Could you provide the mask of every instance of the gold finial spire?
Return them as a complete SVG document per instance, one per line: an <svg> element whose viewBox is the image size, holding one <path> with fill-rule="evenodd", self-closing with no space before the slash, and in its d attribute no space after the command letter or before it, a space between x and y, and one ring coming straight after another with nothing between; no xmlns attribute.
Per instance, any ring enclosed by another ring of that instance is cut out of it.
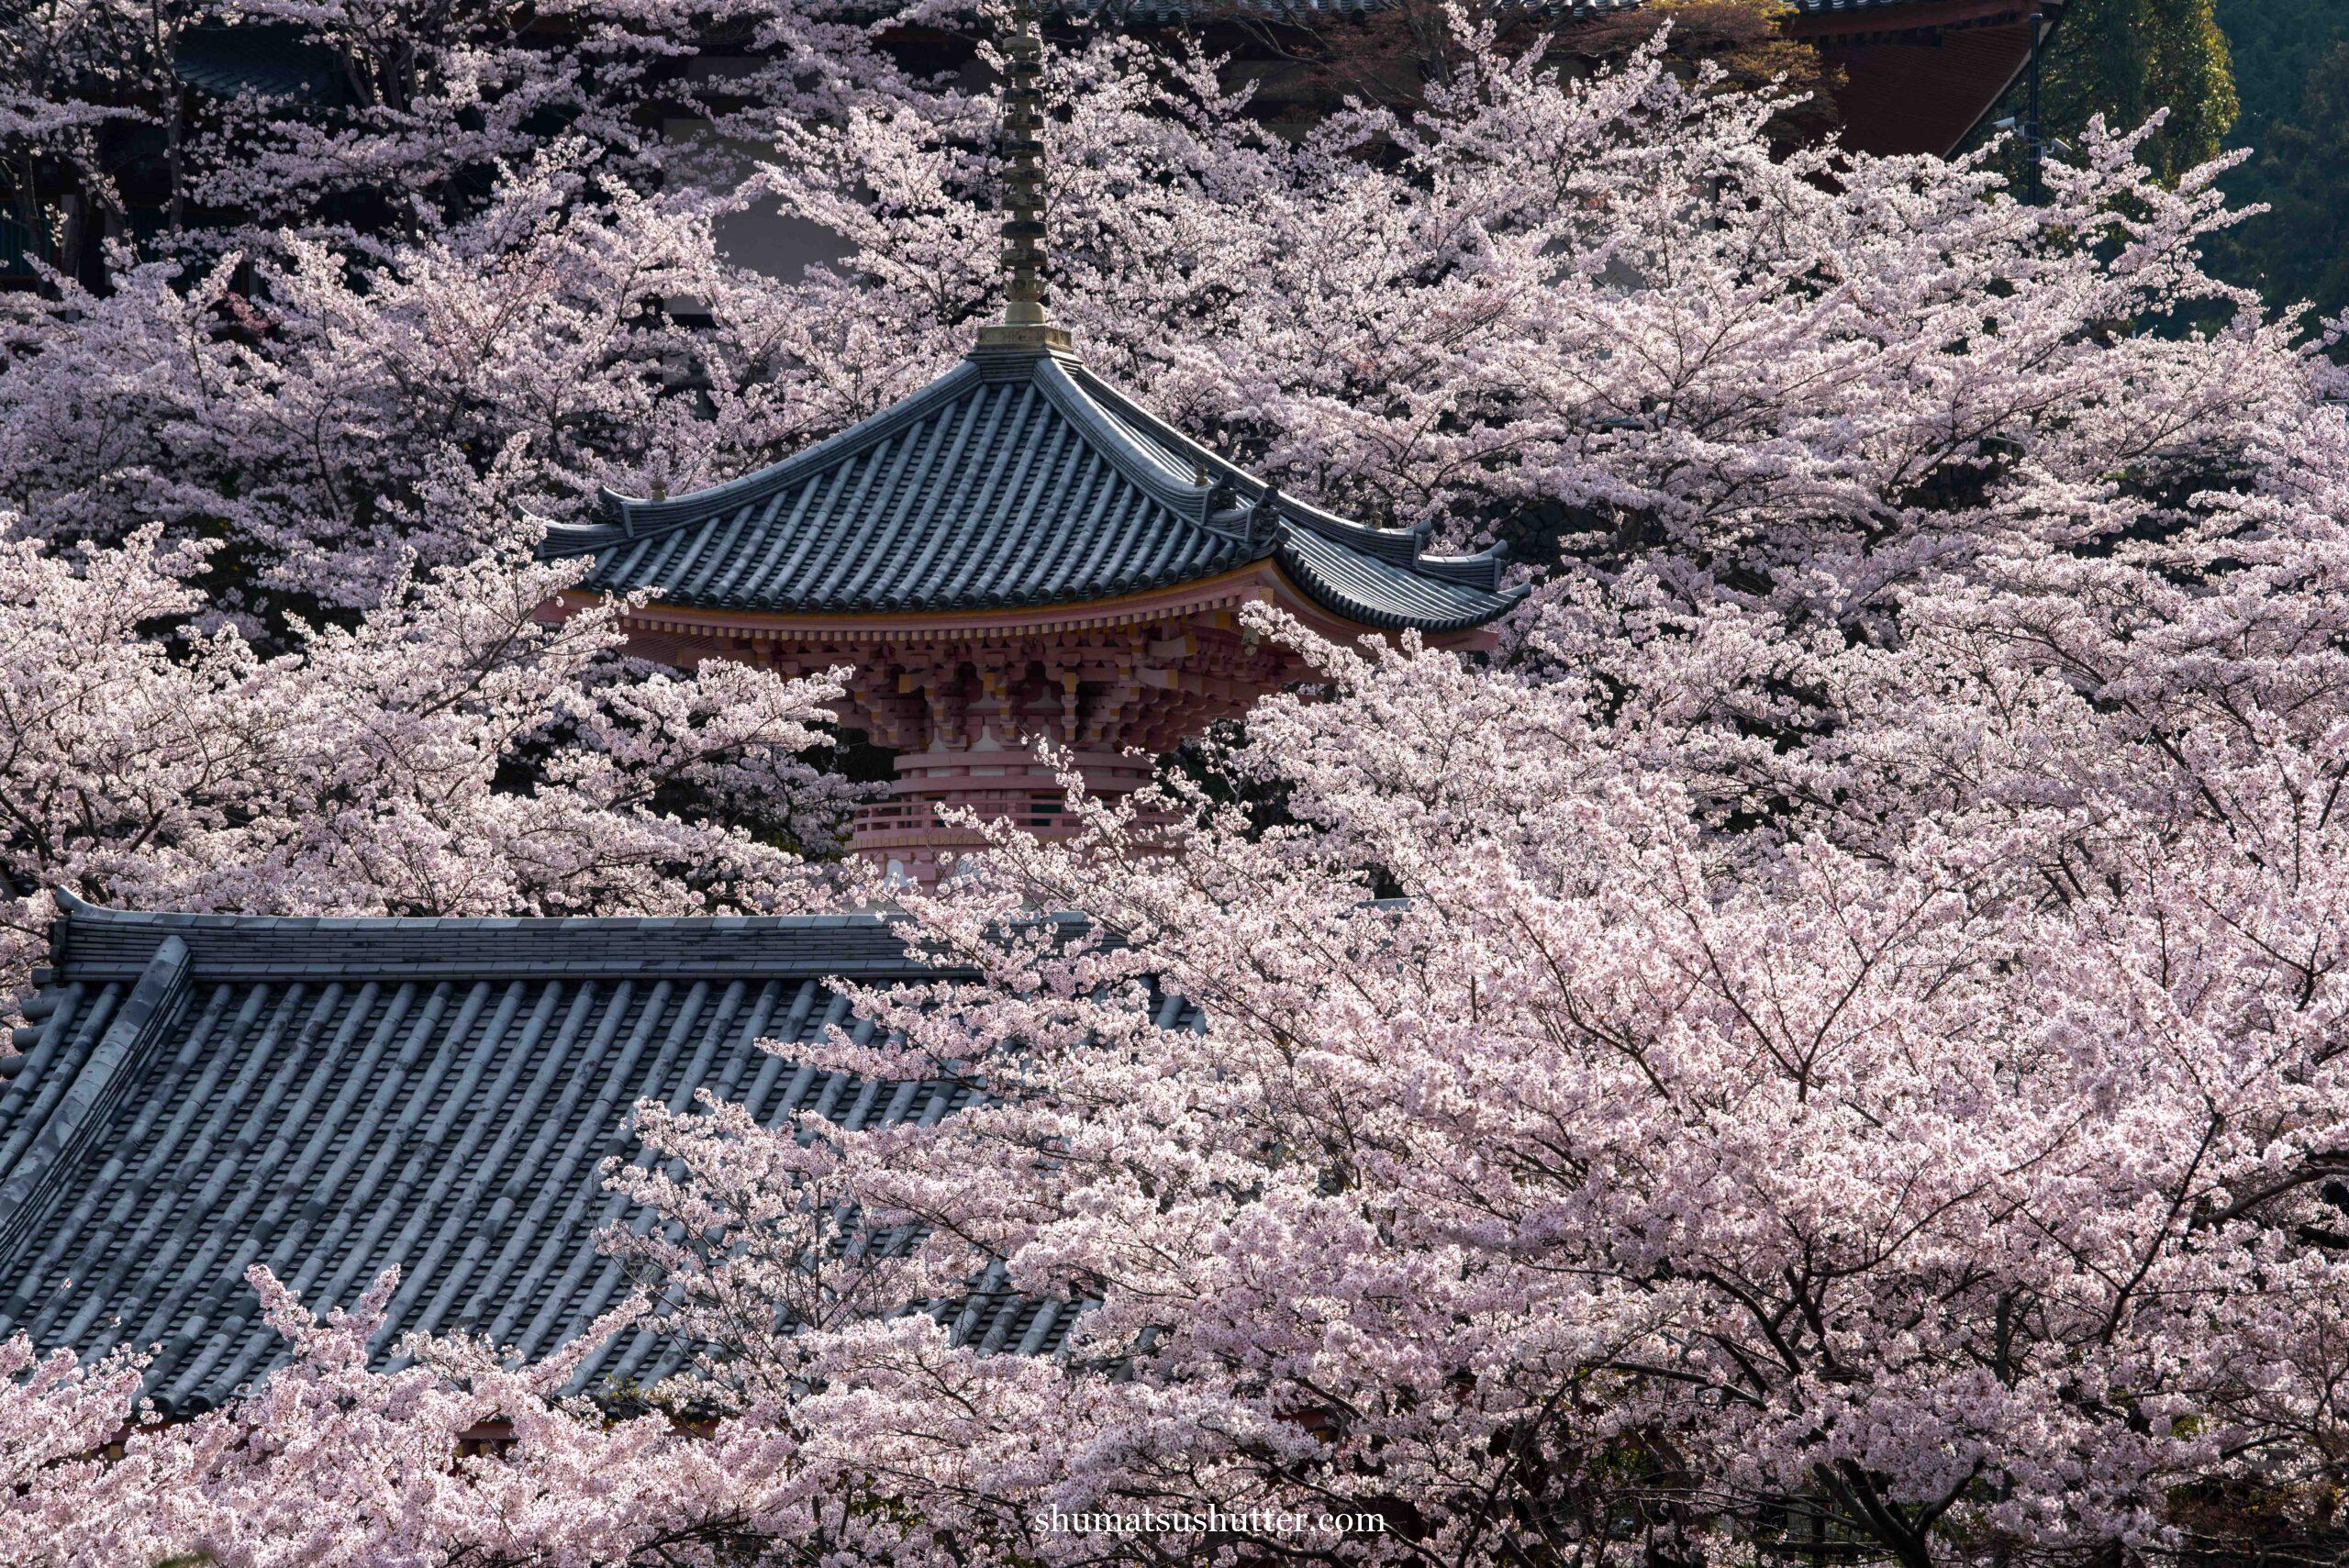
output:
<svg viewBox="0 0 2349 1568"><path fill-rule="evenodd" d="M979 347L1067 350L1074 345L1067 331L1051 323L1046 308L1046 239L1041 34L1039 0L1010 0L1009 31L1003 49L1008 68L1004 91L1004 221L1001 227L1006 299L1002 321L979 330Z"/></svg>

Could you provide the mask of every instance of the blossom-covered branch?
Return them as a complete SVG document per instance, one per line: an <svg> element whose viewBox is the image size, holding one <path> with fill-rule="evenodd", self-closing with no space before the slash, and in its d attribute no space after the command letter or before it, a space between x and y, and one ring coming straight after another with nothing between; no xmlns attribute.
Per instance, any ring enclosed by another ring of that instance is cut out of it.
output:
<svg viewBox="0 0 2349 1568"><path fill-rule="evenodd" d="M265 658L230 628L157 638L158 623L185 625L204 601L189 585L203 551L162 543L150 527L122 546L62 554L12 538L0 604L0 819L11 893L12 966L19 970L43 937L50 888L139 905L329 913L564 913L794 907L822 903L850 788L803 759L829 744L823 727L835 684L713 663L686 675L629 668L609 611L596 608L551 624L539 612L576 571L495 556L400 585L351 628L302 628L295 650Z"/></svg>

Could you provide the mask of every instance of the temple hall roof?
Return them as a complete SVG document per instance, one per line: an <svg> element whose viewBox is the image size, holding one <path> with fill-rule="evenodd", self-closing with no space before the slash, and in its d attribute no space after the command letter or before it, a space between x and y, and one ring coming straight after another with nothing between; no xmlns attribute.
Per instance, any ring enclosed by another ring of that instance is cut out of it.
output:
<svg viewBox="0 0 2349 1568"><path fill-rule="evenodd" d="M876 1082L801 1067L756 1043L812 1040L829 1024L865 1032L827 978L881 983L938 977L881 917L516 919L309 918L131 913L96 908L66 896L54 936L54 974L27 1008L35 1020L0 1084L0 1328L89 1354L118 1344L160 1345L147 1391L178 1407L236 1396L284 1357L243 1273L263 1262L315 1306L349 1305L387 1264L405 1271L381 1351L407 1329L469 1329L537 1355L549 1351L622 1296L628 1282L595 1242L606 1225L641 1221L597 1180L605 1158L641 1159L629 1123L640 1099L685 1109L703 1088L771 1119L808 1108L853 1129L936 1119L969 1100L968 1084ZM992 1350L1054 1349L1077 1307L986 1290L947 1309L963 1339ZM580 1371L581 1388L642 1383L674 1369L673 1343L640 1330L609 1344Z"/></svg>
<svg viewBox="0 0 2349 1568"><path fill-rule="evenodd" d="M1424 533L1368 528L1294 500L1197 444L1064 355L978 352L902 402L787 460L724 484L662 501L607 495L604 521L550 528L545 555L594 557L584 588L618 592L647 590L659 602L727 610L825 616L1008 609L1097 600L1197 581L1264 562L1275 562L1311 602L1338 617L1378 629L1467 630L1497 618L1520 595L1497 589L1498 555L1437 556L1424 550Z"/></svg>

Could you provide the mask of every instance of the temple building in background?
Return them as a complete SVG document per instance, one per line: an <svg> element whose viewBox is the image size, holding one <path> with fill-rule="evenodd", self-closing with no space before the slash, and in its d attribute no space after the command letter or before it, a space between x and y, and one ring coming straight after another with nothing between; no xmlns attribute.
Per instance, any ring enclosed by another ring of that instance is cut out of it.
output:
<svg viewBox="0 0 2349 1568"><path fill-rule="evenodd" d="M2053 36L2066 0L1794 0L1796 13L1783 26L1789 39L1812 45L1841 79L1832 91L1846 146L1869 153L1951 155L1995 116ZM2009 111L2028 117L2028 102Z"/></svg>
<svg viewBox="0 0 2349 1568"><path fill-rule="evenodd" d="M593 558L573 605L610 593L648 595L622 614L633 651L674 666L723 658L796 674L854 666L841 719L896 755L887 798L859 808L852 848L899 877L931 881L980 838L939 821L939 808L969 809L1052 836L1062 828L1064 789L1032 741L1063 750L1094 793L1115 798L1147 780L1156 755L1307 673L1295 652L1241 624L1244 606L1266 604L1339 640L1410 628L1438 646L1478 647L1518 594L1497 591L1497 558L1428 554L1422 534L1367 528L1288 497L1198 446L1097 377L1063 346L1004 342L1004 328L986 328L971 356L914 395L794 458L725 484L666 500L611 499L604 522L551 529L548 553Z"/></svg>
<svg viewBox="0 0 2349 1568"><path fill-rule="evenodd" d="M860 808L851 848L898 879L931 883L983 841L975 828L941 821L942 810L1010 821L1049 838L1070 828L1059 772L1034 746L1047 741L1104 797L1126 795L1151 777L1156 756L1308 672L1296 653L1241 623L1245 606L1265 604L1338 640L1409 630L1439 647L1476 647L1523 590L1500 591L1498 553L1428 554L1423 532L1365 528L1292 498L1199 445L1091 373L1045 310L1040 53L1014 43L1007 122L1006 312L958 365L909 397L792 458L719 485L664 500L607 495L601 522L551 528L542 553L593 561L570 606L631 595L622 620L634 651L676 666L718 657L799 675L853 666L842 720L896 755L888 797Z"/></svg>
<svg viewBox="0 0 2349 1568"><path fill-rule="evenodd" d="M2049 42L2067 0L1779 0L1778 36L1816 51L1826 78L1827 112L1805 123L1834 131L1847 147L1871 153L1949 155L1965 143L2023 83L2035 50ZM1449 28L1442 0L1060 0L1059 12L1142 34L1196 33L1213 55L1227 57L1226 81L1252 87L1258 115L1298 128L1337 106L1346 95L1408 106L1441 50ZM1554 58L1588 64L1620 54L1675 8L1648 0L1474 0L1469 14L1496 23L1509 42L1551 35ZM1669 17L1676 28L1698 29L1705 18L1693 6ZM2008 112L2027 116L2027 100Z"/></svg>
<svg viewBox="0 0 2349 1568"><path fill-rule="evenodd" d="M379 1349L409 1331L468 1331L540 1357L579 1332L632 1287L627 1270L596 1245L606 1227L648 1223L603 1182L605 1162L649 1162L630 1128L633 1106L716 1095L770 1123L804 1112L857 1129L932 1120L970 1103L973 1082L884 1081L801 1065L789 1053L834 1028L870 1040L838 983L910 984L954 976L909 945L889 914L695 918L336 918L102 910L64 893L16 1055L0 1062L0 1329L90 1352L154 1346L146 1391L172 1414L241 1396L287 1354L244 1276L259 1263L318 1304L349 1304L386 1266L404 1270ZM1493 556L1430 556L1419 535L1365 528L1288 498L1191 441L1090 373L1044 309L1038 39L1030 27L1008 90L1007 310L962 363L902 403L796 456L725 485L669 500L613 499L603 522L555 534L550 553L592 558L584 592L644 592L626 625L642 652L679 662L717 655L792 671L855 664L851 718L899 752L895 793L857 825L857 849L909 878L935 877L974 841L936 819L941 804L1055 830L1062 786L1023 747L1034 736L1066 746L1094 788L1118 795L1147 777L1154 752L1301 673L1294 657L1236 618L1249 603L1275 606L1333 637L1416 630L1446 646L1471 645L1520 595L1498 590ZM985 1351L1052 1353L1086 1301L1017 1296L992 1272L951 1299L908 1304ZM688 1350L641 1326L586 1357L571 1385L624 1403L683 1363ZM1174 996L1153 1004L1160 1027L1197 1027L1197 1010Z"/></svg>

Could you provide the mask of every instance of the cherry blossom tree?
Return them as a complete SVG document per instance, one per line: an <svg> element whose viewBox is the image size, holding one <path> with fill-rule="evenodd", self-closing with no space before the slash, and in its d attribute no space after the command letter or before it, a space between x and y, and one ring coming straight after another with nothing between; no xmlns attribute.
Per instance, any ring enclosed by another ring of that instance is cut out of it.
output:
<svg viewBox="0 0 2349 1568"><path fill-rule="evenodd" d="M361 269L327 242L294 237L248 263L261 282L250 296L229 288L240 260L227 257L193 281L171 262L146 263L121 277L105 300L71 288L23 326L16 361L0 376L0 419L11 436L5 486L29 529L44 537L116 541L134 524L162 522L175 538L229 536L236 549L214 585L223 608L313 605L341 611L373 602L413 551L432 566L456 565L520 536L526 515L565 516L592 502L596 482L685 488L749 466L806 427L768 373L773 344L734 333L691 335L661 314L665 296L744 301L734 320L761 317L746 301L761 285L718 268L707 210L644 201L584 213L569 209L579 180L551 172L514 184L473 223L401 248L383 264Z"/></svg>
<svg viewBox="0 0 2349 1568"><path fill-rule="evenodd" d="M2171 689L2228 690L2244 724L2201 751L2143 742L2127 672L2095 689L1954 577L1905 646L1841 689L1852 731L1909 736L1920 773L1976 772L1965 799L1881 823L1820 812L1730 831L1651 758L1697 728L1613 701L1609 679L1480 669L1450 655L1311 648L1330 690L1271 701L1218 762L1230 782L1283 785L1288 822L1267 828L1216 792L1174 781L1139 816L1090 807L1091 836L1055 847L1004 831L990 875L913 904L922 935L981 967L984 984L859 998L896 1034L807 1048L808 1061L868 1073L970 1078L993 1098L935 1125L849 1134L814 1117L770 1129L729 1107L642 1119L663 1164L622 1178L668 1224L630 1240L671 1326L707 1355L666 1397L709 1423L706 1439L639 1419L611 1427L549 1401L561 1372L498 1373L462 1345L378 1373L346 1342L329 1399L300 1362L248 1408L138 1437L118 1464L49 1467L18 1519L96 1518L89 1540L317 1552L317 1562L460 1561L521 1518L542 1548L596 1562L721 1529L740 1551L899 1562L1092 1562L1132 1540L1051 1528L1063 1516L1282 1515L1306 1523L1260 1540L1199 1528L1151 1540L1182 1556L1252 1546L1322 1561L1741 1561L1764 1546L1904 1563L2076 1561L2248 1545L2332 1551L2349 1340L2349 1099L2341 1083L2341 832L2296 737L2339 722L2297 605L2257 625L2225 594L2170 604L2133 640L2185 639ZM905 1303L954 1299L982 1274L1011 1290L1089 1303L1062 1356L988 1353ZM457 1439L494 1409L544 1445L502 1467L456 1461ZM61 1369L19 1384L17 1425L47 1430L79 1397ZM355 1493L367 1529L329 1539L302 1498ZM2072 628L2141 610L2113 567ZM2209 634L2232 623L2239 662L2222 672Z"/></svg>
<svg viewBox="0 0 2349 1568"><path fill-rule="evenodd" d="M795 907L823 903L850 787L815 767L833 684L714 662L685 675L635 669L620 654L609 608L548 624L539 611L577 573L497 555L403 584L351 628L302 628L295 649L265 657L231 628L158 638L155 625L184 625L204 601L190 585L204 551L163 543L151 527L123 546L61 553L14 538L0 587L0 793L13 990L46 931L50 889L135 905L321 913L565 913Z"/></svg>
<svg viewBox="0 0 2349 1568"><path fill-rule="evenodd" d="M151 118L139 106L166 99L171 46L187 15L177 0L33 0L9 8L0 37L0 187L12 249L70 264L87 236L102 234L108 217L119 222L126 211L117 181L119 158L108 155L120 129ZM173 114L166 141L177 151L179 121Z"/></svg>
<svg viewBox="0 0 2349 1568"><path fill-rule="evenodd" d="M1371 520L1511 539L1523 560L1667 550L1711 580L1747 580L1832 535L1847 561L1827 614L1865 615L1918 562L2131 475L2123 505L2155 506L2183 473L2243 444L2245 412L2293 391L2288 332L2199 266L2202 240L2229 221L2207 170L2164 187L2135 161L2132 139L2097 132L2038 206L2006 192L1991 161L1852 160L1831 147L1774 148L1771 97L1681 81L1655 48L1586 80L1458 22L1456 66L1411 109L1349 109L1293 141L1259 125L1209 61L1098 36L1055 57L1053 301L1096 365L1297 493ZM284 216L233 231L243 270L176 256L120 274L115 294L29 305L0 377L0 495L40 532L115 539L144 519L232 535L245 595L364 605L406 543L437 562L462 559L475 539L420 499L429 465L506 480L543 516L573 516L603 483L640 494L729 478L873 411L948 365L996 305L994 112L982 97L891 70L866 40L829 74L805 62L833 37L807 18L763 21L767 65L688 99L712 134L662 147L596 119L481 148L463 199L412 196L394 169L404 220L368 230L307 219L309 172L361 183L367 159L229 160L239 176L290 193ZM763 206L836 235L841 259L801 278L767 279L717 242L723 216ZM712 150L772 147L756 168Z"/></svg>
<svg viewBox="0 0 2349 1568"><path fill-rule="evenodd" d="M770 279L718 253L712 225L740 206L740 161L716 135L669 139L662 129L749 102L803 116L930 89L896 64L877 40L922 9L588 0L526 10L436 0L316 4L95 0L14 8L0 18L1 189L44 234L63 209L103 216L115 240L101 269L60 261L41 291L8 295L0 330L0 406L14 452L0 492L25 528L45 537L116 542L151 520L181 538L229 538L207 586L266 636L279 609L345 614L374 602L412 549L432 566L459 563L486 546L479 516L443 511L447 485L494 484L542 516L567 516L607 483L646 488L708 483L756 465L841 422L837 407L801 404L777 368L804 328ZM228 56L294 54L313 78L305 88L194 93L174 72L175 50L187 39ZM117 165L168 128L171 221L161 234L128 236Z"/></svg>
<svg viewBox="0 0 2349 1568"><path fill-rule="evenodd" d="M1166 64L1114 39L1059 59L1053 83L1066 116L1052 139L1054 303L1095 364L1297 491L1371 520L1526 535L1564 528L1596 547L1686 549L1722 572L1778 563L1828 532L1886 563L2070 498L2106 472L2236 439L2229 421L2288 387L2225 378L2296 375L2278 328L2257 326L2250 299L2199 270L2201 239L2228 222L2208 171L2165 190L2134 161L2132 138L2100 135L2041 206L2016 200L1987 160L1850 159L1827 146L1776 154L1762 131L1770 100L1680 83L1653 50L1589 81L1564 77L1537 51L1511 55L1469 30L1462 66L1409 118L1380 109L1337 115L1296 142L1257 127L1204 58ZM832 125L771 128L787 155L769 175L787 206L835 227L853 247L834 277L810 280L823 315L857 308L918 328L916 374L959 350L963 325L993 308L989 184L967 116L908 104ZM2208 402L2168 405L2155 386Z"/></svg>
<svg viewBox="0 0 2349 1568"><path fill-rule="evenodd" d="M2163 187L2101 131L2026 205L1987 163L1772 149L1769 102L1677 79L1653 56L1575 82L1463 29L1464 61L1416 113L1352 112L1293 144L1262 133L1211 71L1106 40L1058 61L1056 305L1099 364L1296 489L1375 518L1515 539L1550 572L1494 659L1324 646L1276 619L1324 679L1271 700L1127 810L1074 800L1087 832L1054 845L1002 828L984 873L905 903L915 930L983 979L857 998L889 1031L793 1048L818 1067L972 1082L979 1103L930 1127L762 1126L735 1106L639 1113L655 1164L614 1173L649 1218L619 1237L664 1325L704 1352L653 1418L607 1422L481 1345L418 1345L399 1371L369 1370L370 1306L320 1328L262 1280L298 1357L246 1407L128 1438L115 1463L72 1459L123 1420L134 1367L0 1358L0 1432L27 1434L0 1526L30 1561L208 1551L235 1562L757 1560L1061 1565L1151 1554L1396 1563L1734 1563L1785 1552L1903 1564L2109 1563L2219 1550L2337 1558L2349 1451L2349 1100L2343 1046L2349 436L2338 373L2198 262L2223 213L2206 170ZM467 551L520 509L578 506L599 473L687 484L879 405L956 353L991 277L985 108L949 92L871 94L809 119L753 104L729 121L781 149L745 191L624 195L585 167L518 163L483 206L366 246L300 233L256 258L251 309L156 272L58 315L0 375L5 481L47 535L132 539L70 560L20 540L9 630L14 870L185 902L411 910L754 902L795 868L748 832L668 817L665 783L713 794L726 814L835 796L791 769L822 693L729 671L605 684L609 620L534 621L560 573ZM272 593L377 607L318 630L279 604L284 652L207 621L172 653L136 628L196 615L195 530L216 518ZM716 256L707 224L753 192L834 228L847 259L796 284L749 281ZM979 1288L1084 1306L1058 1354L959 1343L956 1302ZM1100 1536L1053 1515L1301 1517L1299 1530ZM87 668L131 709L45 703L60 671ZM462 1459L460 1439L495 1415L518 1434L504 1461ZM690 293L719 325L687 335L649 306Z"/></svg>
<svg viewBox="0 0 2349 1568"><path fill-rule="evenodd" d="M865 996L904 1043L814 1051L820 1062L874 1074L972 1077L996 1099L932 1127L850 1134L812 1120L768 1130L727 1114L648 1124L646 1137L693 1177L634 1184L695 1240L639 1242L711 1355L697 1396L756 1400L814 1385L796 1413L828 1463L1008 1560L1086 1561L1103 1542L1038 1529L1042 1514L1265 1512L1353 1518L1345 1538L1283 1542L1307 1556L1392 1561L1735 1561L1758 1543L1913 1564L2162 1554L2247 1537L2317 1553L2335 1540L2349 1336L2349 1092L2342 1082L2341 834L2318 763L2275 728L2259 761L2222 736L2205 761L2132 743L2121 676L2088 693L2039 647L1977 623L1943 632L1960 653L1889 657L1881 683L1938 696L1933 720L1998 781L1964 808L1913 814L1898 838L1845 848L1822 826L1724 835L1609 722L1599 684L1479 673L1445 655L1318 653L1335 696L1269 702L1223 763L1235 779L1283 784L1293 824L1268 833L1196 787L1152 802L1174 827L1096 811L1094 839L1057 848L1003 834L993 892L955 889L917 908L924 936L983 968L986 983L938 996ZM819 1207L923 1238L891 1293L997 1272L1014 1290L1091 1303L1065 1359L982 1355L921 1316L760 1335L750 1303L806 1302L777 1282ZM1990 645L1999 701L1947 700ZM2251 815L2196 804L2205 784L2244 804L2258 775L2272 783ZM1037 904L1083 910L1085 932L1019 922ZM1151 999L1172 992L1202 1016L1172 1020ZM1921 772L1947 754L1910 731Z"/></svg>
<svg viewBox="0 0 2349 1568"><path fill-rule="evenodd" d="M368 1366L397 1273L390 1271L351 1308L314 1317L263 1269L252 1277L293 1358L250 1402L171 1426L128 1408L140 1372L135 1356L77 1368L69 1355L36 1361L21 1337L0 1345L0 1451L9 1462L10 1501L0 1516L0 1552L10 1562L88 1565L177 1562L241 1562L262 1568L412 1562L654 1564L738 1560L760 1540L815 1536L830 1508L798 1489L790 1443L773 1432L733 1424L696 1436L655 1415L608 1423L556 1396L583 1349L628 1319L623 1307L563 1354L519 1371L477 1346L453 1341L408 1346L423 1359L391 1374Z"/></svg>
<svg viewBox="0 0 2349 1568"><path fill-rule="evenodd" d="M633 1243L708 1355L695 1396L754 1402L799 1387L810 1451L973 1555L1075 1562L1106 1549L1040 1517L1262 1511L1346 1517L1351 1530L1281 1549L1330 1561L1732 1561L1766 1548L1907 1563L2107 1561L2231 1547L2336 1553L2349 1268L2349 1087L2342 1080L2342 414L2335 374L2197 269L2196 237L2222 219L2203 182L2137 190L2125 138L2054 177L2049 208L2010 204L1986 173L1920 163L1712 164L1752 201L1650 175L1571 205L1599 249L1586 296L1610 335L1575 361L1515 338L1524 396L1606 387L1617 423L1553 445L1522 416L1449 472L1503 499L1525 452L1613 524L1543 585L1503 666L1312 647L1329 689L1264 703L1206 768L1064 847L1000 832L990 878L912 903L923 936L981 969L984 984L863 1000L899 1043L814 1050L819 1063L872 1075L971 1078L994 1101L929 1129L759 1128L724 1113L647 1122L646 1137L689 1174L633 1183L680 1229ZM833 1322L864 1286L785 1285L820 1211L918 1244L874 1266L885 1298L941 1297L960 1279L1089 1305L1064 1359L979 1354L924 1316ZM1473 406L1431 396L1416 418L1431 451L1478 428ZM1265 392L1269 427L1330 439L1341 420ZM1294 320L1312 283L1303 268L1234 308ZM1219 367L1264 341L1243 328L1190 361ZM1659 81L1632 100L1715 124ZM1559 228L1542 264L1566 273L1583 245ZM1512 116L1495 159L1539 141Z"/></svg>

